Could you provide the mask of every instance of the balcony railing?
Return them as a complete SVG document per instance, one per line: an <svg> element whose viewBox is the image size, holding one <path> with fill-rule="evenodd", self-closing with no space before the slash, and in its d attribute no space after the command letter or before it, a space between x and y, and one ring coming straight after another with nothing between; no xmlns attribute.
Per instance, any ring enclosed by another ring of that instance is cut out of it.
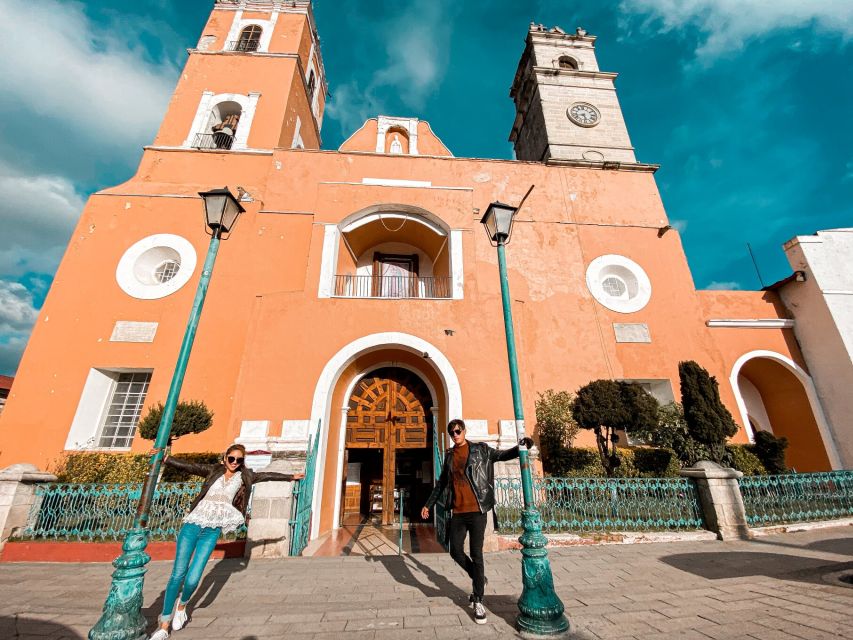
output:
<svg viewBox="0 0 853 640"><path fill-rule="evenodd" d="M234 138L232 135L221 132L216 133L202 133L196 134L192 147L198 149L213 149L230 150L233 144Z"/></svg>
<svg viewBox="0 0 853 640"><path fill-rule="evenodd" d="M357 298L394 298L399 299L422 298L451 298L452 287L450 277L386 276L360 275L335 275L335 296Z"/></svg>
<svg viewBox="0 0 853 640"><path fill-rule="evenodd" d="M260 39L249 39L245 40L229 41L227 47L228 51L249 52L253 52L258 51L260 43Z"/></svg>

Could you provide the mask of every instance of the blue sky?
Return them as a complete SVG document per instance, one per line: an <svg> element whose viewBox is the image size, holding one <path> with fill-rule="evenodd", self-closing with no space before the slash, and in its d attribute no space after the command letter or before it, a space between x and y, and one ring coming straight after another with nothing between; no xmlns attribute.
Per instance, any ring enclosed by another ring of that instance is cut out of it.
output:
<svg viewBox="0 0 853 640"><path fill-rule="evenodd" d="M332 97L323 130L324 148L334 149L366 118L380 113L425 118L456 156L510 158L508 138L514 111L508 92L530 21L571 30L580 25L597 36L600 68L620 73L616 86L639 161L662 164L657 179L668 215L681 232L696 284L700 288L759 288L745 245L751 243L766 283L790 273L780 245L793 236L851 224L853 195L853 2L842 0L548 0L465 2L446 0L315 0L315 8ZM0 42L5 82L0 94L0 284L0 374L13 374L63 251L88 194L132 176L144 145L152 140L190 46L195 45L213 0L38 0L3 0L7 23L17 25Z"/></svg>

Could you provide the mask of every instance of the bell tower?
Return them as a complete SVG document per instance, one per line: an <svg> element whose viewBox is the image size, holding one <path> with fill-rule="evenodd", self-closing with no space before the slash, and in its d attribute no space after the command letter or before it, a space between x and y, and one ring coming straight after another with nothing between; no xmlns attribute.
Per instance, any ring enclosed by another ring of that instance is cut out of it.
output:
<svg viewBox="0 0 853 640"><path fill-rule="evenodd" d="M155 148L224 152L248 152L267 151L277 148L321 148L320 135L327 89L319 42L310 0L217 0L196 47L192 49L154 143Z"/></svg>
<svg viewBox="0 0 853 640"><path fill-rule="evenodd" d="M509 140L513 142L517 160L557 163L566 161L637 163L614 86L617 73L599 71L594 48L596 38L580 28L570 35L558 27L547 29L542 25L531 24L524 51L509 94L516 104L516 117Z"/></svg>

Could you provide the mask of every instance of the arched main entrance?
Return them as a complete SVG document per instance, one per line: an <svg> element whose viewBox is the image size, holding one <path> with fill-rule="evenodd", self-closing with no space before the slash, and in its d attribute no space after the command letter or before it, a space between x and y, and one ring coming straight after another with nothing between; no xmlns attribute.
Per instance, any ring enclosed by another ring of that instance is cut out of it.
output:
<svg viewBox="0 0 853 640"><path fill-rule="evenodd" d="M756 351L745 354L736 362L731 375L731 383L734 390L743 422L751 436L757 430L768 430L778 437L786 437L789 442L786 458L787 465L801 472L827 470L839 467L838 456L817 395L810 377L805 371L790 359L778 353L767 351Z"/></svg>
<svg viewBox="0 0 853 640"><path fill-rule="evenodd" d="M363 376L356 384L349 397L346 424L344 465L343 474L345 478L341 523L357 521L386 525L396 522L400 516L409 523L420 518L413 506L423 504L432 487L433 473L431 461L433 400L427 386L421 378L411 371L400 367L383 367ZM401 513L401 496L405 496Z"/></svg>

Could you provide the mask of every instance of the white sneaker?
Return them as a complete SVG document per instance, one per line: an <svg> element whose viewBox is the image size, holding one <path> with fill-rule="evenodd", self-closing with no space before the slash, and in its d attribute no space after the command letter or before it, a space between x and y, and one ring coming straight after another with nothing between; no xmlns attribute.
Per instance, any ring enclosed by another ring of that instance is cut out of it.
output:
<svg viewBox="0 0 853 640"><path fill-rule="evenodd" d="M486 615L486 611L482 602L476 601L474 603L474 619L477 624L484 624L487 622Z"/></svg>
<svg viewBox="0 0 853 640"><path fill-rule="evenodd" d="M167 640L170 635L168 631L161 628L158 628L149 638L149 640Z"/></svg>
<svg viewBox="0 0 853 640"><path fill-rule="evenodd" d="M188 617L187 611L185 607L183 610L179 609L176 610L172 620L172 630L175 631L182 629L185 625L187 621Z"/></svg>

